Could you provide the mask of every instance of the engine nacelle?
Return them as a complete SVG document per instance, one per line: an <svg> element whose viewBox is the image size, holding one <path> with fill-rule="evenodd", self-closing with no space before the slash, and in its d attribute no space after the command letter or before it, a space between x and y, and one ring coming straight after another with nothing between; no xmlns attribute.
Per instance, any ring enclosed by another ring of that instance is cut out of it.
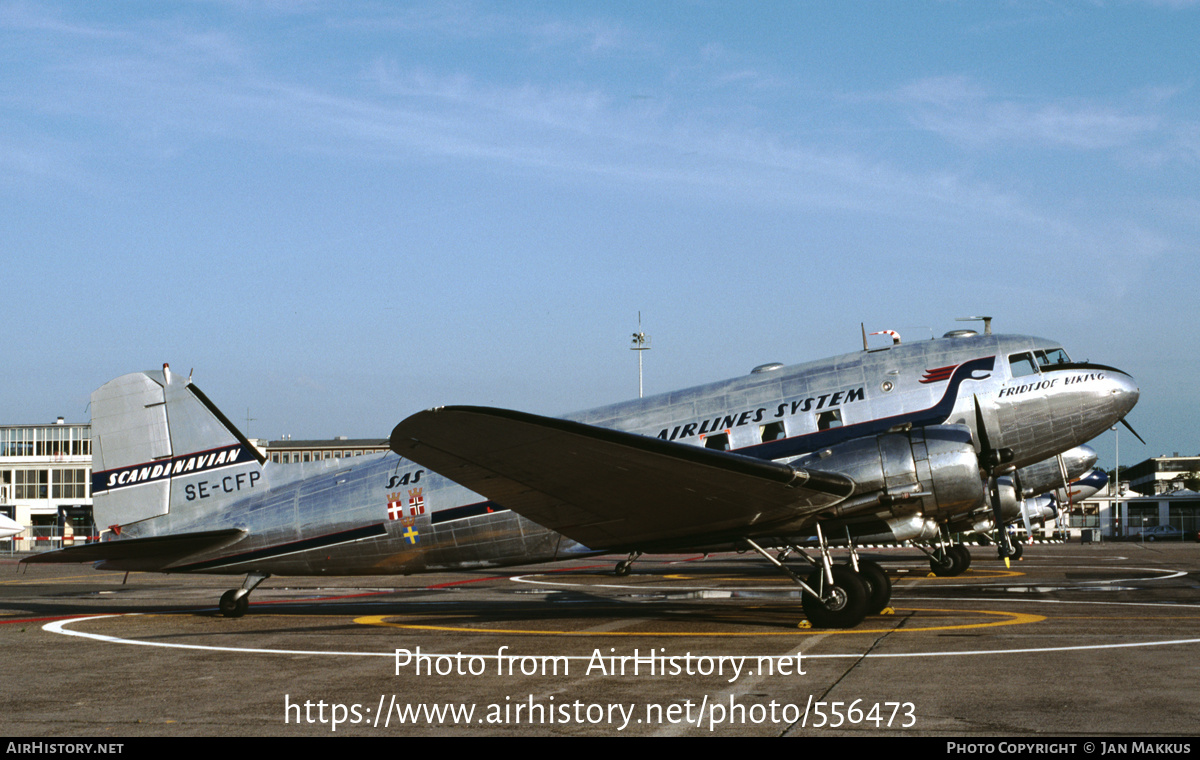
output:
<svg viewBox="0 0 1200 760"><path fill-rule="evenodd" d="M883 522L897 540L927 536L934 524L956 515L969 514L986 504L986 493L969 427L962 425L938 425L907 429L849 441L805 456L790 463L796 467L843 474L856 482L855 494L821 514L825 519L837 519L851 524L861 521L860 531L869 530L866 524Z"/></svg>
<svg viewBox="0 0 1200 760"><path fill-rule="evenodd" d="M991 505L985 501L981 507L968 514L948 522L948 529L952 532L965 531L985 533L994 529L994 515ZM1023 501L1019 496L1012 478L1006 476L995 479L1000 499L1002 520L1006 524L1015 521L1022 516Z"/></svg>
<svg viewBox="0 0 1200 760"><path fill-rule="evenodd" d="M1038 523L1043 525L1048 521L1054 519L1058 516L1058 510L1054 499L1046 496L1027 499L1023 502L1023 510L1028 517L1031 523Z"/></svg>
<svg viewBox="0 0 1200 760"><path fill-rule="evenodd" d="M1083 475L1093 468L1097 460L1097 452L1088 445L1081 445L1064 452L1060 455L1017 470L1017 480L1022 490L1022 496L1028 497L1046 493L1063 486L1063 471L1065 468L1067 480L1073 480Z"/></svg>

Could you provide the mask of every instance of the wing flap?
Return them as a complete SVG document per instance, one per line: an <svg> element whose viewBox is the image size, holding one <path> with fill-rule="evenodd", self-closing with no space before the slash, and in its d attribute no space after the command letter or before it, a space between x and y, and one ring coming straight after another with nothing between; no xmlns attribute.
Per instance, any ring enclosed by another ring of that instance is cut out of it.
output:
<svg viewBox="0 0 1200 760"><path fill-rule="evenodd" d="M389 441L393 451L594 549L642 548L723 539L763 532L843 500L855 490L853 482L841 475L799 470L777 463L574 422L500 409L473 407L444 407L415 414L396 426Z"/></svg>

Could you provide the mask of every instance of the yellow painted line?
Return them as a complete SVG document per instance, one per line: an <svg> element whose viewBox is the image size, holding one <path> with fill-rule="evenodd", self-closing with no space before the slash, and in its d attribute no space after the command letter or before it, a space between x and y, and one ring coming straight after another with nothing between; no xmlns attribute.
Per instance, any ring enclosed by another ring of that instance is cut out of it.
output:
<svg viewBox="0 0 1200 760"><path fill-rule="evenodd" d="M1165 621L1174 620L1187 621L1200 619L1200 615L1182 616L1184 615L1166 615L1120 616L1082 616L1060 615L1053 615L1053 620L1122 620L1145 621Z"/></svg>
<svg viewBox="0 0 1200 760"><path fill-rule="evenodd" d="M485 628L453 626L444 626L389 622L398 615L381 615L360 617L353 620L356 624L416 630L473 633L563 636L605 636L628 637L632 636L655 637L671 636L676 637L738 637L852 634L907 633L976 629L1041 622L1047 620L1045 616L1024 613L980 610L971 611L925 608L896 608L897 611L936 613L943 613L956 616L985 615L1001 619L984 622L937 626L893 628L819 629L794 629L764 632L632 631L615 631L609 632Z"/></svg>
<svg viewBox="0 0 1200 760"><path fill-rule="evenodd" d="M969 569L964 573L957 576L938 576L914 573L907 576L933 581L961 581L965 579L1011 578L1024 576L1026 573L1014 570L1001 570L997 568L993 570L979 570Z"/></svg>

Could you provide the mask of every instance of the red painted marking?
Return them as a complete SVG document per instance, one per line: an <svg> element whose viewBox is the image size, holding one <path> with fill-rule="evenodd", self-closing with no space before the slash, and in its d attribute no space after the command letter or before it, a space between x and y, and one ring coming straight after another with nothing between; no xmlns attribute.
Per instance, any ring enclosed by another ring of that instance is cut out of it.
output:
<svg viewBox="0 0 1200 760"><path fill-rule="evenodd" d="M68 619L82 619L95 616L94 614L84 615L79 615L68 615L45 617L22 619L18 619L0 620L0 624L9 624L32 623Z"/></svg>

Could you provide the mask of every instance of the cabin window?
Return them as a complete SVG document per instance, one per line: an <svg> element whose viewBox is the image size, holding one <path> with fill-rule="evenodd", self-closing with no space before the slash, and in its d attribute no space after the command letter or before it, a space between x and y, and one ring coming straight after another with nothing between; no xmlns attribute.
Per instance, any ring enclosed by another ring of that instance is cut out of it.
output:
<svg viewBox="0 0 1200 760"><path fill-rule="evenodd" d="M817 424L818 430L826 430L842 426L841 410L836 409L822 412L818 415Z"/></svg>
<svg viewBox="0 0 1200 760"><path fill-rule="evenodd" d="M1014 378L1025 376L1038 373L1038 371L1033 361L1032 355L1028 353L1010 355L1009 359L1010 363L1011 375Z"/></svg>
<svg viewBox="0 0 1200 760"><path fill-rule="evenodd" d="M784 425L783 421L777 421L764 425L760 426L760 440L764 442L780 440L786 437Z"/></svg>
<svg viewBox="0 0 1200 760"><path fill-rule="evenodd" d="M729 435L725 433L707 435L704 439L704 447L724 451L728 451L730 447L729 442Z"/></svg>

